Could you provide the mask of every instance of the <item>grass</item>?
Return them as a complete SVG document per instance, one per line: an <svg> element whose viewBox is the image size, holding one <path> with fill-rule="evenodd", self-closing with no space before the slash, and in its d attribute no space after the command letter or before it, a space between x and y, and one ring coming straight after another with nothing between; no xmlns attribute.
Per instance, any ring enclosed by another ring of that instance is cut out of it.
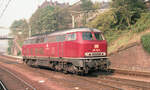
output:
<svg viewBox="0 0 150 90"><path fill-rule="evenodd" d="M137 20L136 24L132 25L128 30L123 30L113 31L109 31L109 33L105 33L107 34L105 36L108 42L108 53L111 53L116 51L120 48L128 45L135 42L139 42L140 44L141 38L142 36L150 32L150 14L149 12L147 13L143 13L140 19ZM150 45L150 42L149 43Z"/></svg>
<svg viewBox="0 0 150 90"><path fill-rule="evenodd" d="M141 42L144 49L146 51L149 53L150 53L150 33L148 33L144 35L141 37Z"/></svg>
<svg viewBox="0 0 150 90"><path fill-rule="evenodd" d="M111 53L116 51L120 48L128 45L135 42L139 42L139 44L141 40L141 36L143 36L145 34L150 32L150 30L146 30L140 33L134 33L133 31L129 31L129 32L123 34L123 33L115 40L110 43L109 42L108 49L108 53Z"/></svg>

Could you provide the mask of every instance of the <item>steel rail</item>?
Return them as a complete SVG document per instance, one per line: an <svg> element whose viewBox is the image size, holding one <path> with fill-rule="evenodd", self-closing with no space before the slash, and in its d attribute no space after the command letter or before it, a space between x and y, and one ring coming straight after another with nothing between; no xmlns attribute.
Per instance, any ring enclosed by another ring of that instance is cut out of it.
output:
<svg viewBox="0 0 150 90"><path fill-rule="evenodd" d="M143 88L148 89L146 88L150 89L150 87L136 85L132 83L127 83L123 82L124 79L125 81L125 79L117 78L118 79L119 79L119 81L115 80L112 79L116 79L112 77L107 77L109 76L105 77L107 79L100 79L96 78L89 80L88 81L89 77L88 79L84 78L81 79L97 84L102 85L104 86L113 88L119 90L123 90L123 89L117 86L116 88L116 86L112 86L108 84L100 82L96 82L100 80L102 80L100 81L105 80L107 83L108 81L111 82L116 83L127 86L132 86L136 88ZM139 76L146 76L144 75L149 76L150 76L150 73L148 73L146 72L141 74L141 72L136 71L130 72L132 71L124 70L114 69L112 70L117 70L113 73L118 73L125 74L123 73L127 74L131 75L129 74L134 75L138 75L139 73ZM135 80L130 80L126 79L131 82L131 81L135 82L139 82ZM34 90L36 90L35 88Z"/></svg>
<svg viewBox="0 0 150 90"><path fill-rule="evenodd" d="M2 67L0 68L2 69L13 76L14 77L22 82L33 90L36 90L36 88L35 88L31 85L16 75L7 69L6 69Z"/></svg>
<svg viewBox="0 0 150 90"><path fill-rule="evenodd" d="M122 69L112 68L113 73L116 74L114 73L119 74L129 75L133 76L131 75L135 76L148 77L150 77L150 72L146 72L138 71L126 70Z"/></svg>
<svg viewBox="0 0 150 90"><path fill-rule="evenodd" d="M1 80L0 83L1 87L2 85L3 90L8 90L5 86Z"/></svg>
<svg viewBox="0 0 150 90"><path fill-rule="evenodd" d="M145 90L145 89L148 90L150 89L150 87L146 86L143 86L139 85L139 82L142 83L142 82L138 81L134 80L123 79L119 78L114 77L116 78L110 77L104 77L106 78L101 79L103 78L99 79L101 78L95 80L99 81L98 80L109 82L114 83L115 83L127 86L129 86L137 88L141 88ZM146 82L143 82L143 84L144 83ZM127 81L129 82L126 82ZM132 83L131 84L131 82L132 82ZM136 85L136 83L137 83L137 84Z"/></svg>
<svg viewBox="0 0 150 90"><path fill-rule="evenodd" d="M107 87L113 88L113 90L115 89L116 90L125 90L119 87L114 86L101 82L97 82L99 81L89 78L80 76L79 75L80 79L93 83Z"/></svg>

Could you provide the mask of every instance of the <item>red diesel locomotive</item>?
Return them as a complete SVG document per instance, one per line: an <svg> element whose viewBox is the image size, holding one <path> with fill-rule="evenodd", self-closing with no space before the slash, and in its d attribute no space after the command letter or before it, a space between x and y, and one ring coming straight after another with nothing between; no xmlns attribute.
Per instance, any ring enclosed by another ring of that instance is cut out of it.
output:
<svg viewBox="0 0 150 90"><path fill-rule="evenodd" d="M62 31L53 32L49 34L45 35L35 36L30 38L25 41L23 46L22 49L23 61L29 65L32 66L45 66L58 71L68 72L80 74L83 73L87 73L92 70L105 69L111 64L107 58L107 43L101 31L96 29L84 28L76 28L78 29L74 29Z"/></svg>

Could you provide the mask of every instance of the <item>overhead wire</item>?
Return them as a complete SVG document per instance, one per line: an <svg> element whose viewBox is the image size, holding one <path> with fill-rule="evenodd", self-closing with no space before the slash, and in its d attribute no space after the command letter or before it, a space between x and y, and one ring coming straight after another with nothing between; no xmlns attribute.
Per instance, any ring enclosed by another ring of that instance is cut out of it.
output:
<svg viewBox="0 0 150 90"><path fill-rule="evenodd" d="M12 0L9 0L2 11L1 15L0 13L0 17L1 19L4 13L8 7L11 1Z"/></svg>
<svg viewBox="0 0 150 90"><path fill-rule="evenodd" d="M5 0L0 0L0 10L2 8L4 1Z"/></svg>

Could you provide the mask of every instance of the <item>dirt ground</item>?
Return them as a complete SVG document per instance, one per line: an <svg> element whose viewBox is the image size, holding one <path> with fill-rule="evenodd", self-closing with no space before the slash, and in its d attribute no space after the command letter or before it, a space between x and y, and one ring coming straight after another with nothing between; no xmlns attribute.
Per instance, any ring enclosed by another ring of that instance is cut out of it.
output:
<svg viewBox="0 0 150 90"><path fill-rule="evenodd" d="M114 54L113 53L110 57L111 65L112 68L118 68L123 69L134 70L141 71L150 72L150 54L149 54L146 52L144 50L141 44L137 45L136 45L125 50L123 50Z"/></svg>
<svg viewBox="0 0 150 90"><path fill-rule="evenodd" d="M104 86L98 83L98 81L92 81L91 78L86 79L88 80L82 78L82 75L81 77L76 75L68 74L64 74L60 72L51 71L51 70L44 68L38 69L40 68L34 68L30 67L25 64L19 62L18 64L15 60L8 60L0 58L0 67L6 68L7 69L12 72L17 76L21 78L29 84L33 86L37 90L92 90L113 90L112 88ZM19 85L18 84L14 82L14 83L10 85L9 83L4 83L10 87L14 85L15 86ZM14 87L9 90L19 90L19 89L15 89L15 87ZM2 78L5 79L7 82L7 78ZM22 90L27 90L25 89L20 89ZM0 74L2 73L1 71Z"/></svg>
<svg viewBox="0 0 150 90"><path fill-rule="evenodd" d="M101 74L97 74L99 75L92 77L94 76L85 77L69 74L64 74L60 72L51 71L51 70L43 68L39 69L40 68L33 68L28 66L17 60L9 60L6 58L1 58L0 56L0 67L3 67L9 70L24 80L31 85L37 89L35 90L115 90L111 88L104 86L98 82L102 82L101 81L97 79L100 78ZM112 63L111 68L116 68L132 70L143 71L149 71L150 73L150 55L144 51L141 45L137 45L132 47L114 54L110 56L110 59ZM10 83L11 86L16 86L16 88L19 84L14 83ZM0 71L0 75L1 75L5 76L3 72L4 71ZM116 77L120 77L129 78L126 76L117 76L116 74ZM5 79L5 81L7 77L0 78L1 79ZM96 81L93 81L93 79L96 79ZM9 89L12 90L17 90L13 88L14 89ZM117 86L120 84L116 84ZM22 89L20 90L24 90L26 89ZM7 82L6 84L8 84ZM20 86L22 86L21 84ZM128 90L127 88L126 90ZM13 85L14 84L16 85Z"/></svg>
<svg viewBox="0 0 150 90"><path fill-rule="evenodd" d="M13 76L4 70L0 68L0 79L6 87L8 90L12 90L12 88L15 90L23 90L27 89L32 90L28 88L31 88L27 86L19 80L17 79L15 79L17 78ZM15 83L17 84L14 84Z"/></svg>

